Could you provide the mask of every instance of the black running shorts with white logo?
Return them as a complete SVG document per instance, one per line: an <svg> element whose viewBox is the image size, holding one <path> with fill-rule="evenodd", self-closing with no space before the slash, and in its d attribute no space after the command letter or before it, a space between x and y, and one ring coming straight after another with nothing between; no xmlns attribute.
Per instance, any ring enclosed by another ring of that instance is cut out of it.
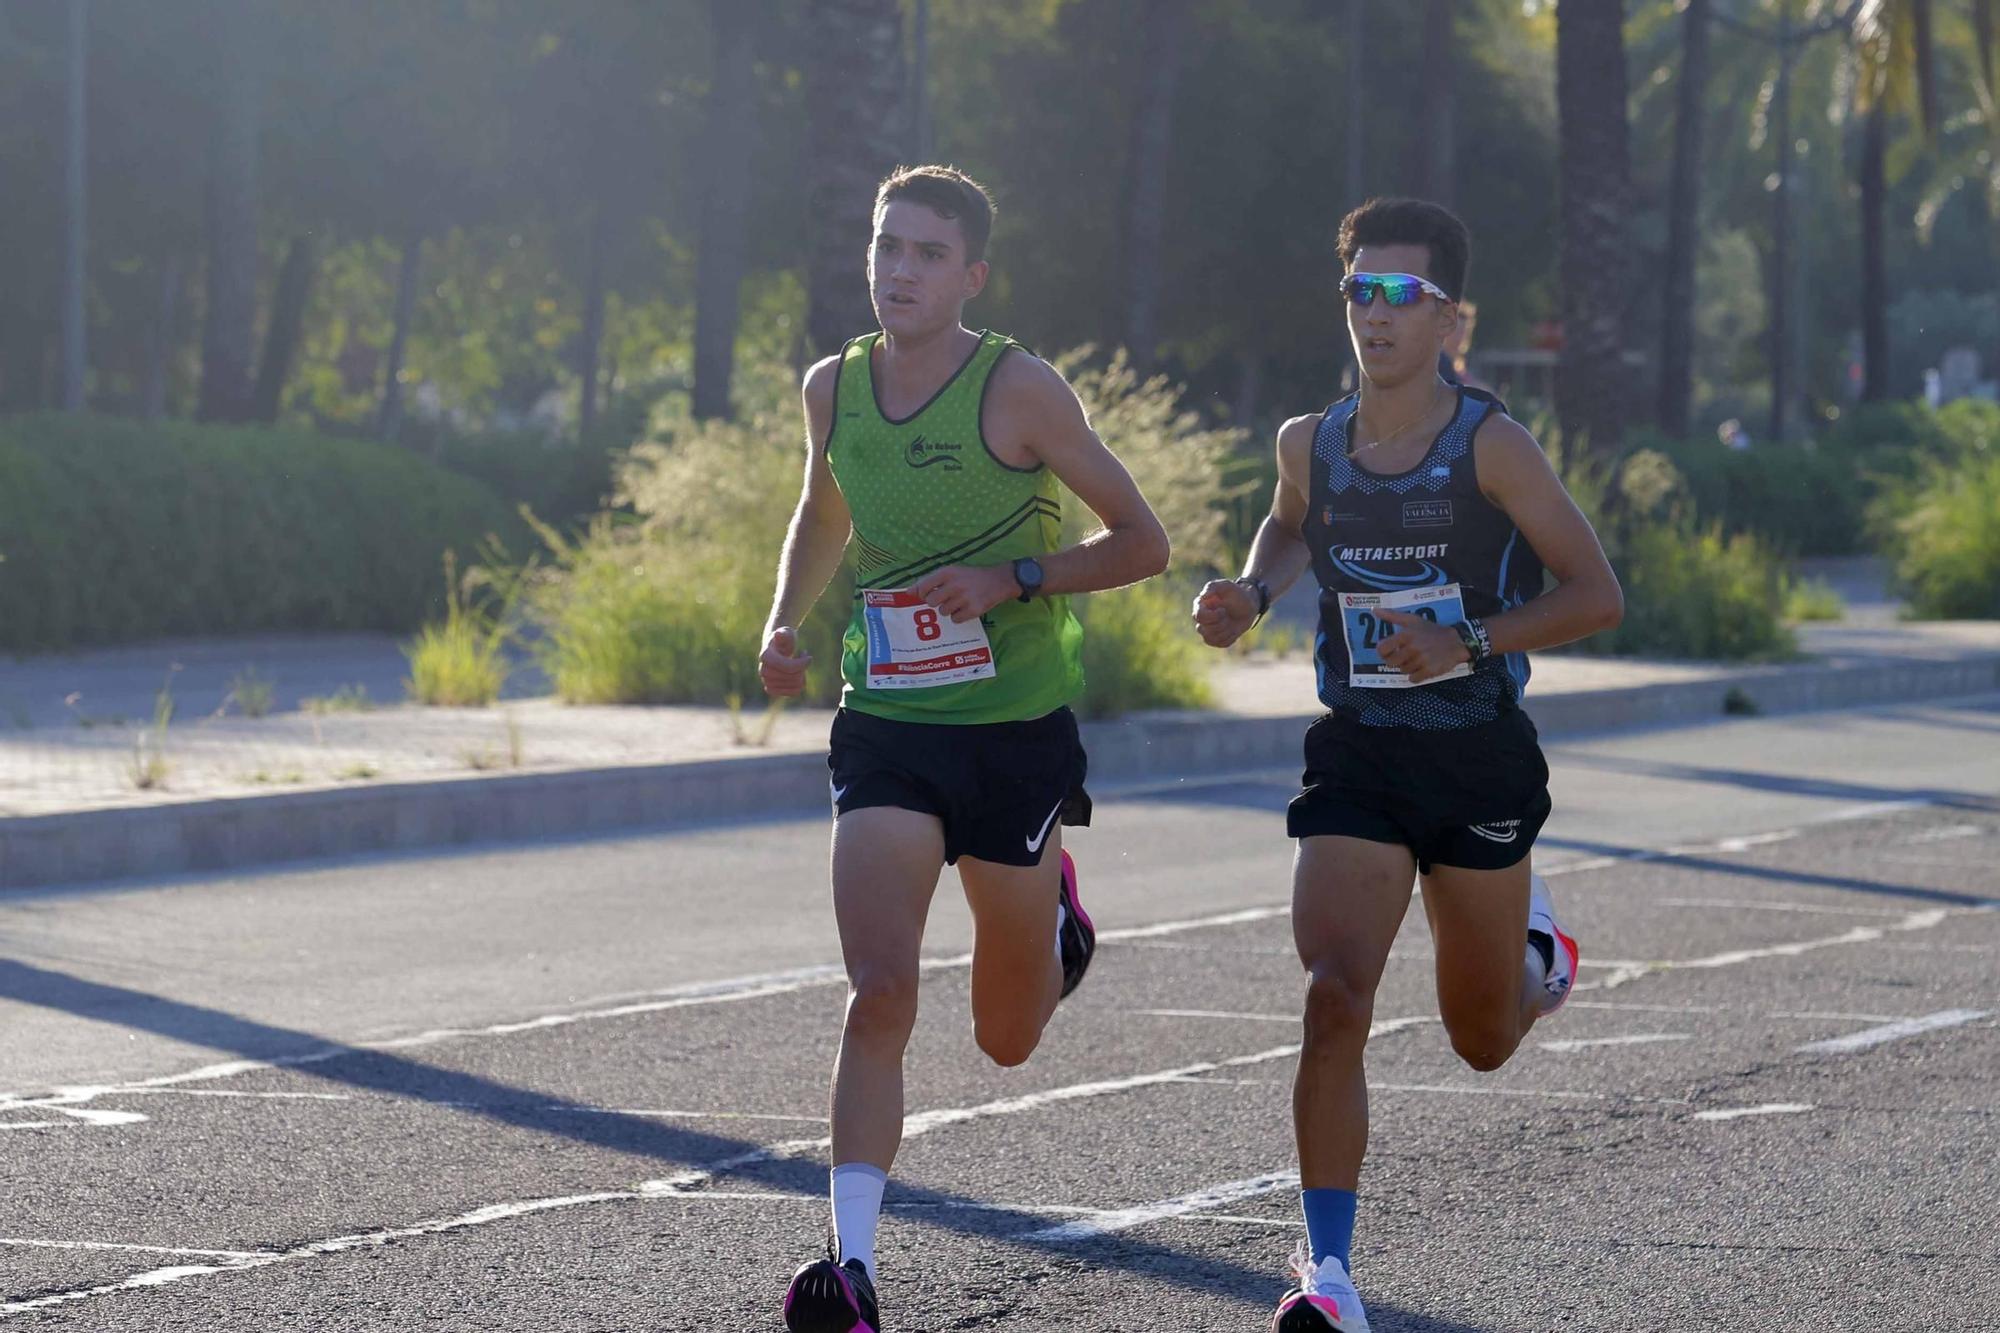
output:
<svg viewBox="0 0 2000 1333"><path fill-rule="evenodd" d="M1087 763L1074 714L1066 707L1031 721L958 725L894 721L844 708L837 711L830 734L831 787L836 817L870 807L894 807L936 816L943 822L946 863L955 863L962 856L1007 865L1039 865L1056 825L1088 826L1092 806L1084 785Z"/></svg>
<svg viewBox="0 0 2000 1333"><path fill-rule="evenodd" d="M1532 720L1520 709L1509 709L1490 722L1451 731L1362 725L1349 717L1328 713L1306 732L1303 790L1288 806L1288 832L1291 837L1344 836L1409 846L1425 874L1435 865L1497 871L1514 865L1527 856L1551 810L1547 767Z"/></svg>

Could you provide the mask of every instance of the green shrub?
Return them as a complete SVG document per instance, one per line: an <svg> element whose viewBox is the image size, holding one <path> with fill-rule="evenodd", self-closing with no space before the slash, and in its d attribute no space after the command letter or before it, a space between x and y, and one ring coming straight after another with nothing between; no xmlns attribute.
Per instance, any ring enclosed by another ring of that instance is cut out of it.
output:
<svg viewBox="0 0 2000 1333"><path fill-rule="evenodd" d="M43 414L0 421L0 650L34 651L172 635L203 635L269 630L411 630L439 600L439 557L448 546L473 547L484 535L518 526L489 490L394 447L296 430L129 421L80 415Z"/></svg>
<svg viewBox="0 0 2000 1333"><path fill-rule="evenodd" d="M1622 624L1583 642L1588 650L1605 654L1731 660L1783 658L1796 652L1796 639L1781 619L1786 569L1760 542L1745 533L1725 537L1717 527L1698 528L1685 520L1641 520L1619 536L1611 557L1624 591L1625 612Z"/></svg>
<svg viewBox="0 0 2000 1333"><path fill-rule="evenodd" d="M1796 652L1796 639L1782 619L1789 580L1786 562L1757 537L1743 532L1726 536L1719 526L1698 517L1682 474L1664 454L1642 448L1612 469L1594 461L1564 460L1559 443L1551 449L1573 497L1595 525L1624 592L1624 620L1617 628L1594 635L1577 646L1587 652L1616 655L1738 660L1781 658Z"/></svg>
<svg viewBox="0 0 2000 1333"><path fill-rule="evenodd" d="M1789 623L1840 621L1847 612L1845 601L1831 585L1822 580L1792 580L1787 581L1784 599L1783 619Z"/></svg>
<svg viewBox="0 0 2000 1333"><path fill-rule="evenodd" d="M1912 615L1929 618L2000 618L2000 448L1970 445L1951 457L1929 461L1915 481L1884 496L1877 519L1887 535L1896 578L1908 597Z"/></svg>
<svg viewBox="0 0 2000 1333"><path fill-rule="evenodd" d="M2000 433L2000 407L1967 400L1935 412L1918 403L1887 403L1859 406L1816 439L1790 443L1760 442L1736 451L1707 436L1678 441L1651 433L1639 435L1637 444L1669 456L1685 479L1693 509L1728 532L1749 532L1788 557L1851 554L1871 550L1870 506L1886 490L1914 478L1926 458L1949 454Z"/></svg>
<svg viewBox="0 0 2000 1333"><path fill-rule="evenodd" d="M1143 709L1183 709L1208 707L1214 700L1208 675L1214 655L1191 630L1187 610L1193 594L1177 580L1157 579L1141 584L1077 598L1077 610L1084 629L1085 692L1076 709L1083 717L1100 718Z"/></svg>
<svg viewBox="0 0 2000 1333"><path fill-rule="evenodd" d="M722 702L759 697L755 664L773 588L778 551L798 496L803 461L794 385L781 365L752 364L739 370L737 421L696 422L677 398L664 403L648 440L634 447L618 469L612 501L630 516L602 515L575 539L542 527L552 562L532 583L526 606L541 635L537 653L561 697L576 702ZM1179 561L1192 568L1224 560L1221 499L1229 493L1220 464L1234 449L1234 432L1205 431L1164 380L1140 383L1120 359L1099 371L1070 369L1094 425L1130 467L1174 535ZM1087 711L1100 716L1136 707L1197 706L1206 700L1200 644L1187 629L1184 594L1152 586L1076 600L1086 627ZM840 696L840 650L854 594L851 567L842 567L800 630L802 646L814 656L806 701L829 704ZM1067 496L1069 540L1089 530L1088 511Z"/></svg>

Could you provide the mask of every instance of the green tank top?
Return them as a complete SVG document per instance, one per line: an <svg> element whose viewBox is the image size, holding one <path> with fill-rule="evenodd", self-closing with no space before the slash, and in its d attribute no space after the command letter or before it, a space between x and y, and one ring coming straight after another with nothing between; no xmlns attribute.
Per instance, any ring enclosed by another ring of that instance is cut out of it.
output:
<svg viewBox="0 0 2000 1333"><path fill-rule="evenodd" d="M826 456L852 515L857 562L856 599L843 644L843 707L894 720L952 724L981 724L1036 719L1070 703L1082 690L1081 628L1064 596L1004 601L982 617L992 674L943 684L900 684L899 669L921 673L933 668L883 665L890 654L882 617L899 614L867 592L908 589L923 575L950 564L997 565L1057 550L1061 526L1057 481L1045 466L1020 470L993 456L981 433L981 407L992 370L1017 343L989 330L960 370L916 414L897 422L885 417L875 392L871 356L880 332L849 341L840 362ZM900 632L907 646L917 637L942 639L948 648L966 632L929 612L905 607Z"/></svg>

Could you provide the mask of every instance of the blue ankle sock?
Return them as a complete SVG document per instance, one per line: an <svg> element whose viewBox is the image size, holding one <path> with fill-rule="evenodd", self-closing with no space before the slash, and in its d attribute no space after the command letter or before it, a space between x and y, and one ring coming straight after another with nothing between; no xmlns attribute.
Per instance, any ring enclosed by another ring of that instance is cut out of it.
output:
<svg viewBox="0 0 2000 1333"><path fill-rule="evenodd" d="M1315 1264L1323 1261L1330 1255L1339 1260L1343 1268L1351 1271L1350 1250L1357 1209L1357 1196L1354 1191L1326 1188L1301 1190L1301 1203L1308 1234L1308 1241Z"/></svg>

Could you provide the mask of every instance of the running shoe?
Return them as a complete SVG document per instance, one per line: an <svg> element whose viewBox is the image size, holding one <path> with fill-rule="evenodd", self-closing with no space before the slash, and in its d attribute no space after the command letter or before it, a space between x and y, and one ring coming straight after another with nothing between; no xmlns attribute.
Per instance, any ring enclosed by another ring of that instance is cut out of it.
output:
<svg viewBox="0 0 2000 1333"><path fill-rule="evenodd" d="M1069 850L1061 851L1061 886L1057 927L1063 974L1062 998L1069 996L1081 982L1093 958L1096 942L1094 925L1080 902L1076 867Z"/></svg>
<svg viewBox="0 0 2000 1333"><path fill-rule="evenodd" d="M1528 933L1529 943L1543 956L1546 972L1541 984L1538 1013L1545 1017L1557 1011L1565 1002L1574 983L1579 963L1578 946L1574 938L1562 931L1555 919L1553 906L1546 883L1540 875L1531 876L1530 915Z"/></svg>
<svg viewBox="0 0 2000 1333"><path fill-rule="evenodd" d="M873 1283L859 1259L837 1264L830 1249L827 1257L803 1266L792 1278L783 1306L786 1328L793 1333L879 1333L878 1303Z"/></svg>
<svg viewBox="0 0 2000 1333"><path fill-rule="evenodd" d="M1301 1242L1290 1260L1298 1284L1281 1299L1271 1325L1271 1333L1368 1333L1369 1325L1356 1288L1339 1260L1332 1256L1315 1264L1305 1243Z"/></svg>

